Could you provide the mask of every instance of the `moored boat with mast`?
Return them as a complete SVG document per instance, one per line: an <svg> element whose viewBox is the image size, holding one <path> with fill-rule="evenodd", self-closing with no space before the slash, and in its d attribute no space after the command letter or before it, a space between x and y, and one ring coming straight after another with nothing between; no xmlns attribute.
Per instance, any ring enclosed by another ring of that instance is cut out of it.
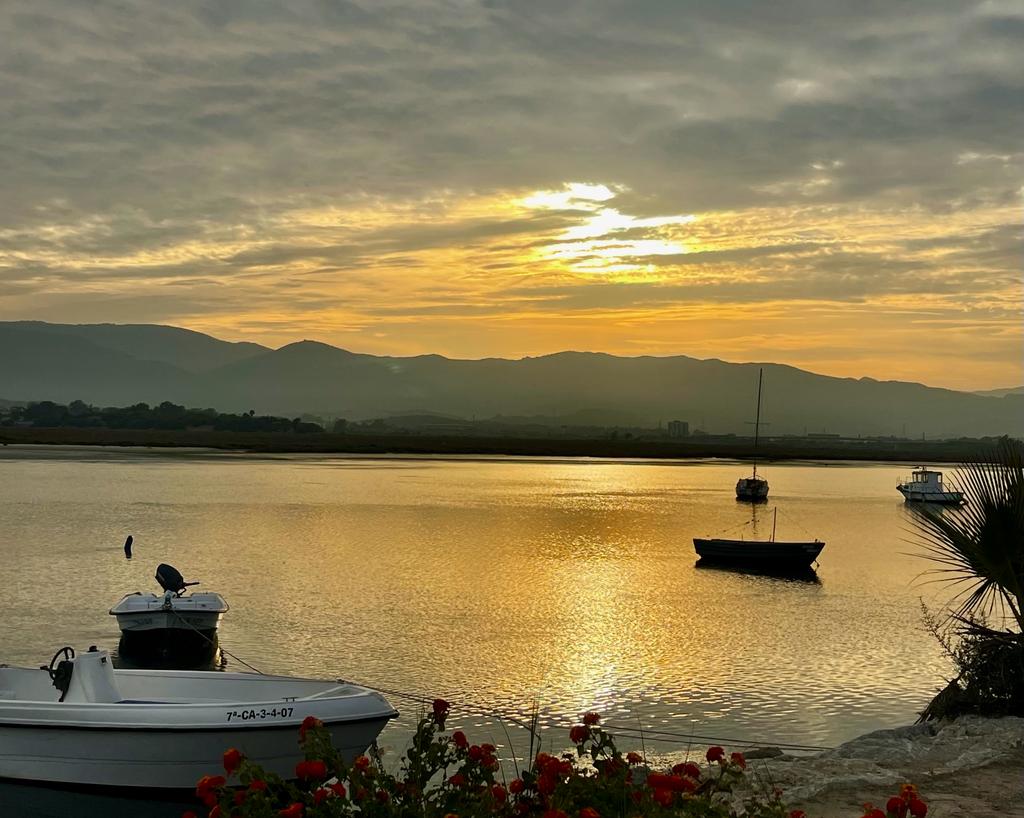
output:
<svg viewBox="0 0 1024 818"><path fill-rule="evenodd" d="M779 541L775 539L777 516L777 507L773 519L772 534L770 540L757 540L710 538L693 538L693 544L701 562L732 565L770 571L794 571L807 570L817 559L826 543L816 538L811 541Z"/></svg>
<svg viewBox="0 0 1024 818"><path fill-rule="evenodd" d="M738 500L749 501L762 501L767 499L769 488L768 480L757 476L757 452L759 437L763 369L762 367L759 371L756 415L754 425L753 467L751 476L739 479L736 485L736 496Z"/></svg>

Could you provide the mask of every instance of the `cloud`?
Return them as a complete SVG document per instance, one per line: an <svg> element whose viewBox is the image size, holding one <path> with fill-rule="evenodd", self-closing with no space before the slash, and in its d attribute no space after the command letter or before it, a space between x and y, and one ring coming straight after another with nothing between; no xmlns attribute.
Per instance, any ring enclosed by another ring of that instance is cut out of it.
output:
<svg viewBox="0 0 1024 818"><path fill-rule="evenodd" d="M376 324L384 314L408 316L406 347L461 354L496 333L485 321L496 314L534 336L508 344L506 352L579 346L572 332L590 333L590 310L604 310L610 323L623 311L648 308L650 347L662 349L677 305L822 304L861 299L888 313L890 324L873 345L903 336L904 314L887 300L915 293L961 300L965 327L1020 306L1020 208L1024 178L1024 50L1019 47L1024 20L1013 2L849 3L832 0L788 0L782 3L579 0L389 0L268 4L141 1L128 6L38 0L1 6L0 133L0 317L117 321L126 311L265 341L359 332L368 349L385 351ZM833 332L857 339L858 326L837 321ZM692 334L679 336L678 352L703 342ZM1021 366L1006 357L1002 374L1009 379ZM442 321L458 315L458 332Z"/></svg>

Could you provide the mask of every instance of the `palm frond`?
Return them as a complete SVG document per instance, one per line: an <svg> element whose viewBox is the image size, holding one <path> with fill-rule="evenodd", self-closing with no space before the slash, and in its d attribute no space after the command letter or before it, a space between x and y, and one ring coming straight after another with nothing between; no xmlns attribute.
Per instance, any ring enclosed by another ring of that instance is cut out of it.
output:
<svg viewBox="0 0 1024 818"><path fill-rule="evenodd" d="M964 492L968 499L966 505L941 511L922 511L914 516L913 525L918 545L935 566L925 573L936 576L933 581L947 584L956 591L949 604L952 617L970 618L979 614L1009 613L1024 631L1024 444L1004 437L994 448L982 454L977 461L960 465L949 481L954 487Z"/></svg>

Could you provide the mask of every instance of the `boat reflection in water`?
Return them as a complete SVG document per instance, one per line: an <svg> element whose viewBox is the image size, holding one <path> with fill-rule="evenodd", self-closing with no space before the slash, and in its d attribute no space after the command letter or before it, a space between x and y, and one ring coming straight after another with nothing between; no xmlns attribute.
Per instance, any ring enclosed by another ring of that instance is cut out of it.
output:
<svg viewBox="0 0 1024 818"><path fill-rule="evenodd" d="M699 558L694 564L695 568L704 571L737 574L774 581L801 583L809 585L822 585L822 581L813 567L780 568L764 567L753 568L731 563Z"/></svg>
<svg viewBox="0 0 1024 818"><path fill-rule="evenodd" d="M115 667L127 669L168 669L220 671L225 669L227 661L220 648L218 638L215 634L211 641L190 644L188 648L184 650L179 647L170 651L163 646L155 647L151 644L126 639L122 636L112 657Z"/></svg>

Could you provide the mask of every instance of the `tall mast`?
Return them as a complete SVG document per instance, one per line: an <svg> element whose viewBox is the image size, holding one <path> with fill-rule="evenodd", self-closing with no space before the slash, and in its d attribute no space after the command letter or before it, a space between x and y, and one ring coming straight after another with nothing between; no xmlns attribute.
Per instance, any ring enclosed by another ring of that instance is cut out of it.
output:
<svg viewBox="0 0 1024 818"><path fill-rule="evenodd" d="M776 533L777 513L777 505L773 511L773 526L772 530L771 541L774 542Z"/></svg>
<svg viewBox="0 0 1024 818"><path fill-rule="evenodd" d="M756 458L759 434L761 400L761 396L763 372L763 368L759 368L759 374L757 400L757 404L755 422L755 435L753 451L753 477L756 478Z"/></svg>

